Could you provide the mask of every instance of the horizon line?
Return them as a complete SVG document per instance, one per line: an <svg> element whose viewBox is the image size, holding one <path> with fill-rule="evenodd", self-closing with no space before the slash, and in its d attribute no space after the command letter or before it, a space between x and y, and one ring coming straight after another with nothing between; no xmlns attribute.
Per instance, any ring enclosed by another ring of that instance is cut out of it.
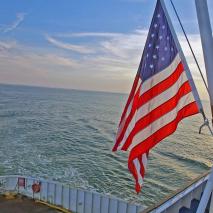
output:
<svg viewBox="0 0 213 213"><path fill-rule="evenodd" d="M4 83L0 82L0 86L10 86L27 87L39 88L48 89L52 89L67 90L71 90L85 92L93 92L104 93L115 94L128 95L129 93L116 92L110 91L99 90L81 89L73 88L57 87L49 86L33 85L25 84L9 83Z"/></svg>

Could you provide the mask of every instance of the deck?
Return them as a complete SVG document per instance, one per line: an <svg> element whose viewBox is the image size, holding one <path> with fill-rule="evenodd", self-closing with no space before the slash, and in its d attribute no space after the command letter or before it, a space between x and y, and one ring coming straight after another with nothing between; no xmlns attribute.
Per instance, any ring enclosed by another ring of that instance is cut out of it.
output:
<svg viewBox="0 0 213 213"><path fill-rule="evenodd" d="M0 212L3 213L58 213L60 212L47 206L43 204L37 203L32 199L30 199L24 196L19 195L17 196L13 199L6 199L5 196L1 195L0 196Z"/></svg>
<svg viewBox="0 0 213 213"><path fill-rule="evenodd" d="M9 175L7 176L0 176L0 194L12 193L25 196L30 200L26 202L29 203L31 202L31 206L34 205L38 209L39 205L37 206L38 203L32 203L34 199L38 202L44 202L51 206L58 207L58 211L62 210L64 212L87 213L138 213L145 209L141 206L133 203L129 203L111 196L103 195L96 192L87 191L87 190L71 188L69 185L62 184L58 182L37 178L21 176L17 175ZM46 211L38 210L33 212L28 210L24 211L24 210L20 211L30 213L38 212L42 213L51 212L56 212L55 208L51 211L46 206ZM14 200L13 202L18 204L18 207L22 201L18 201ZM0 201L0 213L4 212L1 207L1 199ZM18 213L20 212L13 209L12 213ZM24 201L23 208L29 204L26 204L24 199ZM9 205L13 205L11 202ZM32 210L35 207L31 207ZM5 201L5 206L7 205Z"/></svg>

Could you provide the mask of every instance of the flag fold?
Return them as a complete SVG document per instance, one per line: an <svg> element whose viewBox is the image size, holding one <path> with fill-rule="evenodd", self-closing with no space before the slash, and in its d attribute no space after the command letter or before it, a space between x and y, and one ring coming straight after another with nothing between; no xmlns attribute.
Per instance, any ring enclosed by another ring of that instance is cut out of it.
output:
<svg viewBox="0 0 213 213"><path fill-rule="evenodd" d="M160 0L158 0L156 6L141 60L132 89L121 117L113 151L122 150L129 151L128 167L136 182L135 188L136 192L140 192L144 179L149 151L154 146L175 131L179 123L183 118L199 113L199 106L194 97L191 85L192 79L188 79L186 71L181 56L180 52L177 46L172 32Z"/></svg>

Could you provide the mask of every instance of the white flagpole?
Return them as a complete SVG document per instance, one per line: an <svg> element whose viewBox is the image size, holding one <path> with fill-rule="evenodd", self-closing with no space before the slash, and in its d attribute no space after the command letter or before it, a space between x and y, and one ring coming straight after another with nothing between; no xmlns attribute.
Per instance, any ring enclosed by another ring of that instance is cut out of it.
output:
<svg viewBox="0 0 213 213"><path fill-rule="evenodd" d="M204 213L206 209L208 203L210 199L213 189L213 168L212 166L211 172L204 191L201 199L196 213ZM209 205L213 205L212 203ZM212 213L211 211L210 213Z"/></svg>
<svg viewBox="0 0 213 213"><path fill-rule="evenodd" d="M206 0L197 0L195 1L196 5L197 15L200 32L201 39L203 50L205 64L207 77L209 91L211 108L212 112L212 119L213 117L213 66L213 59L212 61L213 53L213 42L212 31L210 22L208 9L207 2ZM212 167L209 179L207 183L204 191L199 205L197 211L197 213L204 213L206 209L206 207L210 199L213 189L213 167ZM211 202L211 209L213 204ZM213 123L213 118L212 121Z"/></svg>
<svg viewBox="0 0 213 213"><path fill-rule="evenodd" d="M213 121L213 58L213 41L212 32L209 15L208 9L207 2L206 0L197 0L195 1L196 5L197 15L200 32L201 39L203 50L205 64L207 77L209 91L210 99L212 114L212 123Z"/></svg>

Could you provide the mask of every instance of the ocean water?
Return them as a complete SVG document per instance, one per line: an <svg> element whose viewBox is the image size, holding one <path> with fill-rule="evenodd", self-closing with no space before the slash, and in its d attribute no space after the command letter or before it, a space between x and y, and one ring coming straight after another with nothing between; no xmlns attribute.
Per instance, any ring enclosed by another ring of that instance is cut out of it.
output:
<svg viewBox="0 0 213 213"><path fill-rule="evenodd" d="M0 175L9 174L20 174L51 179L66 183L73 187L86 189L117 197L127 201L141 204L145 206L149 206L180 188L189 181L208 170L211 166L213 158L213 141L206 129L202 135L198 134L199 125L203 122L200 115L193 116L184 120L179 126L175 134L169 137L152 149L148 163L148 168L142 193L137 195L134 190L134 182L132 177L127 168L127 153L122 152L112 153L112 149L119 119L128 95L97 92L91 92L71 90L42 88L18 86L0 85ZM208 103L204 102L204 108L208 110Z"/></svg>

